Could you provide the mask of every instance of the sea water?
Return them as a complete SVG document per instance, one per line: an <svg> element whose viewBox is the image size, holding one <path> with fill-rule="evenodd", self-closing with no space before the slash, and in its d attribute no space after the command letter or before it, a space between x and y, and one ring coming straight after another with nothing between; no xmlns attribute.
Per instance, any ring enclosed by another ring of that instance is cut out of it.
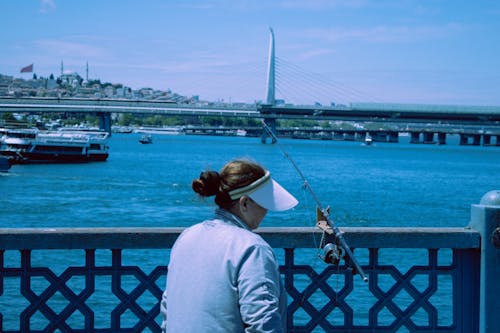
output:
<svg viewBox="0 0 500 333"><path fill-rule="evenodd" d="M425 226L462 227L468 223L471 204L476 204L487 191L500 188L500 147L460 146L455 143L444 145L430 145L402 143L378 143L368 146L355 142L300 140L280 140L280 144L260 144L260 138L160 135L154 137L154 144L141 145L137 134L114 134L110 142L110 157L104 163L68 164L14 165L9 172L0 176L0 227L182 227L191 225L210 215L213 209L212 199L200 200L191 189L191 182L203 170L219 170L228 161L235 158L250 158L264 165L280 183L299 199L300 203L294 210L284 213L270 213L261 226L311 226L310 213L314 214L315 204L296 171L282 153L283 148L300 169L324 206L330 206L333 218L339 226Z"/></svg>
<svg viewBox="0 0 500 333"><path fill-rule="evenodd" d="M448 145L409 144L407 138L402 138L400 143L379 143L369 146L356 142L301 140L282 139L279 144L262 144L259 138L237 137L153 135L153 144L145 145L139 144L139 134L114 134L110 140L110 156L106 162L82 164L14 165L8 173L0 175L0 224L1 228L114 227L186 227L212 216L214 205L211 198L200 200L191 189L191 182L202 170L219 170L228 161L235 158L250 158L264 165L280 183L299 199L299 205L291 211L268 214L262 225L284 227L313 226L315 222L315 202L289 160L283 154L284 149L301 171L323 205L330 207L333 219L337 226L465 227L469 221L471 204L479 203L482 195L491 190L500 189L500 147L459 146L456 140L450 140ZM19 287L17 281L11 285L5 283L0 302L1 311L4 315L4 329L18 327L18 315L6 312L18 302L26 305L26 300L18 295ZM152 267L167 263L169 254L135 251L132 256L135 260ZM33 259L34 264L52 262L57 275L70 264L82 265L78 260L56 267L64 253L46 251ZM100 300L95 297L90 301L96 303L96 323L109 321L109 314ZM109 281L98 281L97 285L106 286L109 293ZM297 258L309 264L310 258ZM39 320L43 328L44 317Z"/></svg>

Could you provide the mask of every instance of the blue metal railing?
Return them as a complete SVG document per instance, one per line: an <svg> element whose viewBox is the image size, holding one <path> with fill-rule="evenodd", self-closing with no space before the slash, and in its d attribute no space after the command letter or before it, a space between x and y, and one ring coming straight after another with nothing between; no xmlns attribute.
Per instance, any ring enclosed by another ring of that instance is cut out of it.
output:
<svg viewBox="0 0 500 333"><path fill-rule="evenodd" d="M500 323L493 318L500 310L496 297L500 294L499 267L499 251L489 239L494 229L500 226L500 206L486 204L472 206L471 224L466 228L343 228L344 236L369 278L369 284L364 283L346 266L328 266L315 258L317 252L313 239L321 238L321 232L314 228L263 228L258 231L276 250L289 298L287 325L290 332L500 332ZM99 229L0 229L0 332L134 332L139 331L156 332L160 330L159 301L165 284L169 250L182 228Z"/></svg>

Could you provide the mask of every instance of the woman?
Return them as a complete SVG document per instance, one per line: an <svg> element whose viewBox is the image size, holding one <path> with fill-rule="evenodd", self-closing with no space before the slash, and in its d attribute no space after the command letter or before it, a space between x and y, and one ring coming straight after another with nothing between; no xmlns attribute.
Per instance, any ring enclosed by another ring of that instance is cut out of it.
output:
<svg viewBox="0 0 500 333"><path fill-rule="evenodd" d="M260 225L268 210L281 211L294 207L298 202L294 197L270 177L270 173L254 162L247 160L234 160L225 165L220 172L210 171L202 172L199 179L193 180L192 187L195 192L205 197L215 195L215 202L218 206L214 218L188 228L181 234L172 248L167 277L167 287L163 296L161 307L163 319L162 330L170 333L231 332L285 332L286 295L281 282L275 257L271 247L258 235L251 231Z"/></svg>

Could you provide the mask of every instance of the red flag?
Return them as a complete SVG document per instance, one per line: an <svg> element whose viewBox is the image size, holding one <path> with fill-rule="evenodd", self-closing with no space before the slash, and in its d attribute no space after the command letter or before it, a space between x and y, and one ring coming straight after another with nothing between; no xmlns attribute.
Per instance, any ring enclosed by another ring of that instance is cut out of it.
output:
<svg viewBox="0 0 500 333"><path fill-rule="evenodd" d="M31 64L25 67L21 68L20 72L23 73L33 72L33 64Z"/></svg>

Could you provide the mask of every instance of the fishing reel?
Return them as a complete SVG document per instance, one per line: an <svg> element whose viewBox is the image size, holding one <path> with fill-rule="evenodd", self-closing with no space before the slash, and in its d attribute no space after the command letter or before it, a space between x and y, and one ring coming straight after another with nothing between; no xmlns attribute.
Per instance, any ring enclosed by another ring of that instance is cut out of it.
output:
<svg viewBox="0 0 500 333"><path fill-rule="evenodd" d="M316 210L316 226L323 230L323 238L321 242L321 246L323 251L319 256L325 263L333 265L338 265L344 254L341 247L334 243L325 243L325 234L333 235L333 230L329 227L327 221L326 223L327 216L324 215L330 215L330 207L328 207L323 211L317 207Z"/></svg>
<svg viewBox="0 0 500 333"><path fill-rule="evenodd" d="M343 256L343 251L341 247L334 243L325 243L325 234L332 234L333 232L326 222L327 217L324 215L330 213L330 209L328 206L325 211L323 211L317 207L316 211L316 215L317 225L323 232L323 237L321 242L322 252L319 256L325 263L334 265L338 265Z"/></svg>
<svg viewBox="0 0 500 333"><path fill-rule="evenodd" d="M323 254L319 256L325 263L334 265L338 265L343 256L343 252L341 248L335 244L331 243L328 243L323 246Z"/></svg>

